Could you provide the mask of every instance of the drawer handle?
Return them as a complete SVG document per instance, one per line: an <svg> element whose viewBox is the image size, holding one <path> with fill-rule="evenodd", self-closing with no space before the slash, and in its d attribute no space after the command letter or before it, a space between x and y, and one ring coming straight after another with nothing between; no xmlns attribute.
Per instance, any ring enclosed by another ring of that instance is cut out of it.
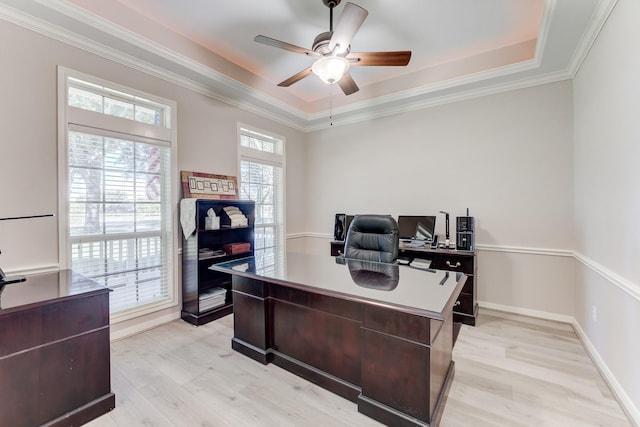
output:
<svg viewBox="0 0 640 427"><path fill-rule="evenodd" d="M451 268L456 268L461 266L461 264L458 260L453 266L449 260L447 260L446 263L447 266Z"/></svg>
<svg viewBox="0 0 640 427"><path fill-rule="evenodd" d="M455 306L458 306L462 303L459 301L460 300L456 301Z"/></svg>

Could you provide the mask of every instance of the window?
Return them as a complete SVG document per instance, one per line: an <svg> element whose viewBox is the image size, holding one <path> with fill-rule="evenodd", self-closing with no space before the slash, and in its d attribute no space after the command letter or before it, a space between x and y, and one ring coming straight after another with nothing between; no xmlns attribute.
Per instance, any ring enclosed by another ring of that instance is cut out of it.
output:
<svg viewBox="0 0 640 427"><path fill-rule="evenodd" d="M60 197L61 265L79 272L111 289L110 306L113 321L121 320L176 304L175 253L173 237L175 233L172 217L175 191L170 178L178 175L174 171L175 133L171 127L171 116L176 113L174 104L125 88L62 68L59 79L61 129L59 149L60 179Z"/></svg>
<svg viewBox="0 0 640 427"><path fill-rule="evenodd" d="M265 270L276 268L276 251L284 252L284 139L258 130L239 125L240 177L240 198L254 200L256 204L255 225L255 255Z"/></svg>

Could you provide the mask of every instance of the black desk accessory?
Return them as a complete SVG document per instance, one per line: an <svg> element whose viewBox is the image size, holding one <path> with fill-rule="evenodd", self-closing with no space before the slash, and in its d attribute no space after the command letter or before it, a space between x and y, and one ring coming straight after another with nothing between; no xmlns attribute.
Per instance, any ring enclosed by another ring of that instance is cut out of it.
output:
<svg viewBox="0 0 640 427"><path fill-rule="evenodd" d="M339 213L335 214L334 231L334 241L343 241L345 237L346 230L345 226L346 220L346 214Z"/></svg>
<svg viewBox="0 0 640 427"><path fill-rule="evenodd" d="M444 245L439 246L446 249L454 248L450 246L450 228L449 217L449 213L444 211L440 211L440 213L445 214L445 224L446 228L445 241Z"/></svg>
<svg viewBox="0 0 640 427"><path fill-rule="evenodd" d="M462 250L473 251L474 247L474 242L475 224L474 217L469 217L469 210L467 207L467 216L457 217L456 220L456 245L457 249Z"/></svg>

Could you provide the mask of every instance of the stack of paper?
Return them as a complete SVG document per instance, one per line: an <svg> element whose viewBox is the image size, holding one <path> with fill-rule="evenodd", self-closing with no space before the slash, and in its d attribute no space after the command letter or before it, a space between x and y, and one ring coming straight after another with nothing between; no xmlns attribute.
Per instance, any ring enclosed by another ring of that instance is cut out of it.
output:
<svg viewBox="0 0 640 427"><path fill-rule="evenodd" d="M425 269L429 269L431 264L431 260L426 260L416 258L412 260L410 264L412 267Z"/></svg>
<svg viewBox="0 0 640 427"><path fill-rule="evenodd" d="M208 310L224 305L226 297L226 289L217 287L200 292L199 301L200 311L204 311Z"/></svg>

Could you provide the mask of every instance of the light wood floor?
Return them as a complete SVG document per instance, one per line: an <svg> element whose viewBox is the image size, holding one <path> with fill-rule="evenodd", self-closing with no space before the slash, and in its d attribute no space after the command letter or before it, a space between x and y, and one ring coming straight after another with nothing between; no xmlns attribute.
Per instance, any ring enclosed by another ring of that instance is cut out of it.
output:
<svg viewBox="0 0 640 427"><path fill-rule="evenodd" d="M195 327L178 320L135 336L112 343L112 388L116 396L116 409L87 425L92 427L115 426L200 426L204 427L241 426L379 426L382 425L357 412L356 405L272 365L264 366L231 350L232 315L203 326ZM632 426L586 353L570 325L482 309L476 327L463 326L454 350L456 371L441 423L441 427L500 426L556 426L560 427L601 426Z"/></svg>

